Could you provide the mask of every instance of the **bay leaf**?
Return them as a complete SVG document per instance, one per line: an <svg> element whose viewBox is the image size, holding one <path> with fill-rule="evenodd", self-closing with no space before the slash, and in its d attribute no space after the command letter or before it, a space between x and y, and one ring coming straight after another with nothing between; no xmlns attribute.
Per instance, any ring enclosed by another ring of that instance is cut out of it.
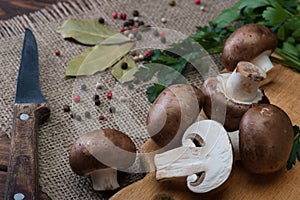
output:
<svg viewBox="0 0 300 200"><path fill-rule="evenodd" d="M130 57L126 56L124 58L119 61L119 62L114 65L111 72L114 77L121 83L123 83L131 81L134 79L134 74L136 73L137 69L136 63L130 58ZM121 64L124 62L126 62L128 66L127 70L126 68L125 70L121 68Z"/></svg>
<svg viewBox="0 0 300 200"><path fill-rule="evenodd" d="M104 45L100 44L93 47L87 48L84 52L79 55L75 57L67 63L66 76L76 76L91 75L97 72L102 71L112 66L130 51L134 44L132 43L117 44L113 45Z"/></svg>
<svg viewBox="0 0 300 200"><path fill-rule="evenodd" d="M79 42L83 44L91 45L95 45L98 44L104 40L116 34L117 34L117 32L108 28L101 24L96 20L87 20L71 19L67 19L59 28L58 26L57 32L61 34L64 38L72 38Z"/></svg>

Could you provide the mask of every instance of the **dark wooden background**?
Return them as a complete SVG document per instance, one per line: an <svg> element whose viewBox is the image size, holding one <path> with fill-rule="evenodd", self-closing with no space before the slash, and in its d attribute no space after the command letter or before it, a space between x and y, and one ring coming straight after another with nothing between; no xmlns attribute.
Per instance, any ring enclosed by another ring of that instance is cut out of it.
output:
<svg viewBox="0 0 300 200"><path fill-rule="evenodd" d="M67 1L65 0L0 0L0 20L3 20L8 19L14 16L19 15L26 14L45 7L57 2L62 1Z"/></svg>

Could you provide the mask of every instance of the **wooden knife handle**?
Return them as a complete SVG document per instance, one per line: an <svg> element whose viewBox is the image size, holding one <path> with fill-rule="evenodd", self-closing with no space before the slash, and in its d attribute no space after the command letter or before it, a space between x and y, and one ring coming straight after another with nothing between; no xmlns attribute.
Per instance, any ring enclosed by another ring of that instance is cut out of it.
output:
<svg viewBox="0 0 300 200"><path fill-rule="evenodd" d="M38 125L44 121L48 118L50 114L50 110L46 103L35 103L33 104L15 104L14 109L13 130L11 142L10 154L10 158L8 166L5 200L24 199L29 200L33 200L38 199L38 175L37 152L37 136L36 132Z"/></svg>

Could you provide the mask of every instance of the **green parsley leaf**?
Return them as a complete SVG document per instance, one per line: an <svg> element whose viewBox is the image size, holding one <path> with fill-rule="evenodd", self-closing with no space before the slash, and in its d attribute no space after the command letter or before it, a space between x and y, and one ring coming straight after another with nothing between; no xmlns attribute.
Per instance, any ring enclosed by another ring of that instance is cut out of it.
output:
<svg viewBox="0 0 300 200"><path fill-rule="evenodd" d="M272 26L276 25L285 21L290 17L290 13L288 11L281 7L281 6L278 2L274 1L273 4L274 7L267 7L265 11L262 14L263 18L266 20L268 25Z"/></svg>
<svg viewBox="0 0 300 200"><path fill-rule="evenodd" d="M288 161L287 162L287 168L288 170L292 169L293 165L297 164L296 163L296 160L300 161L300 131L299 127L295 125L294 127L293 125L295 139L294 140L293 147Z"/></svg>
<svg viewBox="0 0 300 200"><path fill-rule="evenodd" d="M147 89L146 93L149 101L152 103L154 102L157 97L165 88L165 86L155 83L154 86L152 86L148 88Z"/></svg>

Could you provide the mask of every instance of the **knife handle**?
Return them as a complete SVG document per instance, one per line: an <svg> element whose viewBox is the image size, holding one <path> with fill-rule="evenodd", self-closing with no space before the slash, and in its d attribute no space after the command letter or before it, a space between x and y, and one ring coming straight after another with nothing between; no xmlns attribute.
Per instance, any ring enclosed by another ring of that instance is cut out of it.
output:
<svg viewBox="0 0 300 200"><path fill-rule="evenodd" d="M37 151L37 136L36 132L38 125L44 122L50 115L50 110L47 103L31 103L29 104L15 104L14 108L13 123L13 130L11 142L10 153L10 158L8 166L5 200L11 200L20 199L33 200L38 199L38 174Z"/></svg>

